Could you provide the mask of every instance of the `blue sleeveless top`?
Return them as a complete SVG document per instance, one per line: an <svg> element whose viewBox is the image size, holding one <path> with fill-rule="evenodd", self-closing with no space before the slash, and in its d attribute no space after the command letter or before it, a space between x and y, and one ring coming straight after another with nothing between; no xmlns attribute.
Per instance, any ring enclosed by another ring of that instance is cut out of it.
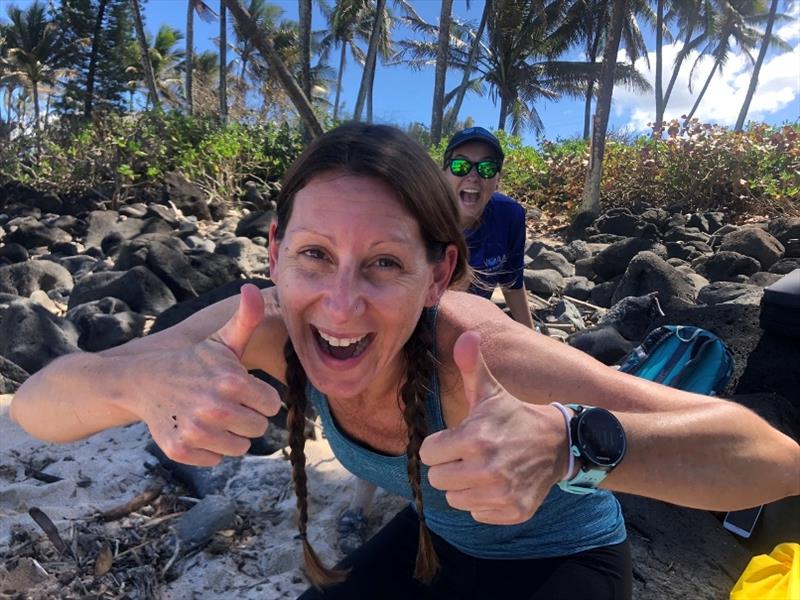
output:
<svg viewBox="0 0 800 600"><path fill-rule="evenodd" d="M602 489L587 495L569 494L554 486L534 516L526 522L514 525L493 525L476 522L468 512L449 507L444 492L432 487L427 480L428 467L421 463L421 485L426 523L429 529L466 554L479 558L504 559L545 558L572 554L597 547L619 543L625 540L626 533L620 505L611 492ZM306 392L321 417L325 434L336 457L349 472L396 495L409 499L413 508L413 497L408 479L406 455L387 455L370 450L339 429L332 416L326 397L309 383ZM440 400L438 376L434 373L430 394L425 400L428 431L432 433L445 429ZM422 315L435 323L435 308Z"/></svg>

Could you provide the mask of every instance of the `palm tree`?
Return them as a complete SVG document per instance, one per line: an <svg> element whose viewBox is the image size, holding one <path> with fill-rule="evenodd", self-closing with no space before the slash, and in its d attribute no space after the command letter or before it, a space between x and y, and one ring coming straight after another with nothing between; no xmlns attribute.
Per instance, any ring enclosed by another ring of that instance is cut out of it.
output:
<svg viewBox="0 0 800 600"><path fill-rule="evenodd" d="M264 0L250 0L245 9L257 26L276 33L278 29L275 24L285 11L277 5L269 4ZM240 65L238 78L240 87L244 89L247 70L256 49L247 36L242 33L238 21L234 21L233 26L234 33L237 41L235 50L239 56Z"/></svg>
<svg viewBox="0 0 800 600"><path fill-rule="evenodd" d="M599 92L592 136L590 160L587 169L581 208L581 212L595 215L599 214L600 186L605 145L605 138L608 124L615 77L615 71L617 66L616 59L623 27L628 8L628 0L614 0L611 10L611 22L603 56L603 64L599 84Z"/></svg>
<svg viewBox="0 0 800 600"><path fill-rule="evenodd" d="M354 119L357 121L361 119L361 116L370 86L370 81L374 81L374 74L376 66L378 48L378 44L382 34L381 30L384 23L382 16L385 12L386 0L377 0L372 30L370 36L368 50L366 57L365 64L354 112Z"/></svg>
<svg viewBox="0 0 800 600"><path fill-rule="evenodd" d="M301 55L301 86L307 98L311 99L311 77L310 72L311 42L312 32L311 27L312 19L311 0L298 0L300 45Z"/></svg>
<svg viewBox="0 0 800 600"><path fill-rule="evenodd" d="M453 130L456 122L467 90L470 86L470 76L473 72L475 63L480 47L488 16L491 10L492 0L485 0L484 7L478 28L475 32L467 59L462 77L452 109L448 112L445 122L444 128L448 133Z"/></svg>
<svg viewBox="0 0 800 600"><path fill-rule="evenodd" d="M600 71L599 65L578 61L568 61L556 59L580 38L580 27L566 26L563 19L563 3L559 0L555 0L545 3L529 0L524 1L494 0L488 20L486 42L479 50L474 66L479 76L472 84L488 84L493 102L501 104L497 129L504 129L508 123L513 133L518 133L527 128L538 132L542 131L542 123L534 104L541 99L556 100L565 95L576 96L584 94L590 81L597 78ZM401 42L403 49L400 55L413 67L427 66L436 54L435 44L425 41L412 40ZM615 72L615 81L641 89L648 89L648 85L642 76L630 65L619 65ZM463 70L468 63L467 49L472 45L471 35L469 41L450 45L450 65ZM470 30L459 28L461 35Z"/></svg>
<svg viewBox="0 0 800 600"><path fill-rule="evenodd" d="M131 4L133 13L136 32L140 51L142 68L144 74L144 78L148 91L148 99L154 108L160 108L160 102L158 94L152 65L150 59L147 41L139 0L131 0Z"/></svg>
<svg viewBox="0 0 800 600"><path fill-rule="evenodd" d="M375 9L369 12L371 23L368 49L357 100L354 112L354 120L360 120L365 102L367 107L367 121L372 122L372 104L374 84L378 53L385 60L393 54L391 36L394 19L387 7L386 0L376 0ZM404 18L414 21L422 21L410 2L406 0L393 0L393 4L400 8L404 14ZM367 0L371 7L373 0Z"/></svg>
<svg viewBox="0 0 800 600"><path fill-rule="evenodd" d="M58 77L61 73L58 68L61 54L60 34L56 24L46 18L44 5L37 0L24 11L13 5L6 10L10 21L5 30L5 41L9 74L5 77L11 77L26 88L31 90L34 110L34 127L40 128L40 85L55 85Z"/></svg>
<svg viewBox="0 0 800 600"><path fill-rule="evenodd" d="M431 139L433 144L437 144L441 141L442 128L445 80L448 57L450 23L452 8L452 0L442 0L439 21L437 50L435 68L435 79L433 95L431 126Z"/></svg>
<svg viewBox="0 0 800 600"><path fill-rule="evenodd" d="M739 113L735 127L735 131L741 131L743 127L749 108L751 102L757 86L759 74L768 48L772 37L772 30L776 19L778 0L772 0L767 24L762 43L753 70L745 99Z"/></svg>
<svg viewBox="0 0 800 600"><path fill-rule="evenodd" d="M566 35L569 29L575 28L579 31L587 62L595 66L602 53L608 31L610 2L606 0L577 0L570 6L558 35ZM653 23L654 16L646 0L632 0L627 6L621 37L632 65L640 58L644 58L649 67L648 52L639 25L640 20L646 23ZM584 96L584 123L583 138L588 139L590 134L592 102L595 96L596 75L591 75Z"/></svg>
<svg viewBox="0 0 800 600"><path fill-rule="evenodd" d="M178 30L168 25L162 25L154 38L146 34L145 42L148 59L156 92L159 98L159 107L162 100L175 108L183 104L182 87L184 81L182 77L186 69L186 53L178 46L183 39L183 34ZM129 84L131 91L135 91L146 80L142 72L142 62L134 58L134 62L126 68L131 77Z"/></svg>
<svg viewBox="0 0 800 600"><path fill-rule="evenodd" d="M696 69L701 59L705 56L713 57L713 65L699 94L692 108L686 118L687 123L693 117L718 68L723 70L734 44L742 51L753 65L754 61L751 52L762 37L757 25L765 20L765 9L762 0L724 0L721 5L721 11L716 15L717 25L693 65L692 72ZM770 41L777 46L786 48L786 43L774 36L770 36Z"/></svg>
<svg viewBox="0 0 800 600"><path fill-rule="evenodd" d="M217 87L214 83L218 81L219 65L219 58L216 52L208 50L203 52L193 54L192 59L193 82L198 85L194 85L193 104L194 114L217 114L219 104L217 96Z"/></svg>
<svg viewBox="0 0 800 600"><path fill-rule="evenodd" d="M227 89L227 76L228 72L227 57L227 18L226 7L224 0L220 0L220 7L219 18L220 24L219 47L220 68L219 79L220 119L222 123L226 123L228 114Z"/></svg>
<svg viewBox="0 0 800 600"><path fill-rule="evenodd" d="M337 71L336 90L333 117L334 121L338 120L342 87L342 80L346 63L346 55L348 48L353 58L362 65L365 63L365 54L357 44L357 40L368 41L371 29L370 22L371 20L369 3L364 0L339 0L333 9L322 7L328 23L329 33L321 40L321 57L326 60L331 48L338 47L340 51L339 64ZM388 38L386 29L382 29L382 38L379 42L379 47L388 47Z"/></svg>
<svg viewBox="0 0 800 600"><path fill-rule="evenodd" d="M179 106L181 102L179 91L181 84L180 72L186 68L185 52L180 49L179 44L183 39L182 32L168 25L161 25L154 39L152 46L147 47L156 88L160 96L174 106Z"/></svg>
<svg viewBox="0 0 800 600"><path fill-rule="evenodd" d="M714 28L713 19L716 12L712 0L672 0L671 7L664 17L666 23L676 22L678 26L678 33L683 42L682 46L675 59L671 76L665 92L661 98L660 103L657 97L656 110L656 123L663 123L666 109L679 73L684 62L689 53L705 43ZM664 59L657 53L656 62Z"/></svg>
<svg viewBox="0 0 800 600"><path fill-rule="evenodd" d="M230 9L242 32L259 51L272 68L292 101L298 113L313 137L322 134L322 127L305 95L275 49L271 35L256 23L238 0L222 0L227 8Z"/></svg>
<svg viewBox="0 0 800 600"><path fill-rule="evenodd" d="M187 0L186 46L185 81L185 87L184 91L186 99L188 114L193 114L194 105L193 92L193 79L195 62L194 57L194 47L193 43L194 33L194 16L195 12L206 22L210 22L217 16L212 9L202 0Z"/></svg>
<svg viewBox="0 0 800 600"><path fill-rule="evenodd" d="M97 14L92 39L92 44L87 77L86 94L84 106L84 118L88 120L92 117L95 75L100 49L100 41L102 30L103 21L108 0L99 0Z"/></svg>

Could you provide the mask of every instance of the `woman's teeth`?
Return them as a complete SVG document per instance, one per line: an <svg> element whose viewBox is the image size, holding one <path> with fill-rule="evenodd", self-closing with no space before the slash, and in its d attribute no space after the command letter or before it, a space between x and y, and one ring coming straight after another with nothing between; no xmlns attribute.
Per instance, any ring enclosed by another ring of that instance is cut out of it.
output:
<svg viewBox="0 0 800 600"><path fill-rule="evenodd" d="M337 347L345 347L356 343L362 340L366 335L355 338L340 338L328 335L320 331L319 332L320 337L332 346Z"/></svg>
<svg viewBox="0 0 800 600"><path fill-rule="evenodd" d="M316 330L319 345L322 350L334 358L341 360L345 360L356 357L363 353L369 344L373 336L370 334L366 334L358 338L340 338L328 335Z"/></svg>

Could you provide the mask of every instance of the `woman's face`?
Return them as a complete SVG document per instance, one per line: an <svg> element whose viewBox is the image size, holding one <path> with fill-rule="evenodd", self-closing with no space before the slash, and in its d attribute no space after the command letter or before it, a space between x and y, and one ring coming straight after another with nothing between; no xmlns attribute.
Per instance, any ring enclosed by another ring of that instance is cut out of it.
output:
<svg viewBox="0 0 800 600"><path fill-rule="evenodd" d="M497 188L500 173L489 179L484 179L479 176L474 164L482 160L497 160L491 147L479 141L471 141L456 147L452 154L451 158L463 158L473 163L473 167L467 175L460 177L453 175L448 165L445 169L445 174L458 199L460 223L462 229L472 228L477 225L490 198Z"/></svg>
<svg viewBox="0 0 800 600"><path fill-rule="evenodd" d="M331 397L347 398L396 390L403 367L401 349L413 331L424 306L434 306L446 288L454 267L456 250L449 246L444 260L433 264L428 261L418 224L402 204L394 190L381 179L342 172L330 172L316 176L295 195L292 214L281 242L275 239L275 224L270 231L270 273L278 289L279 299L290 338L310 380L320 391Z"/></svg>

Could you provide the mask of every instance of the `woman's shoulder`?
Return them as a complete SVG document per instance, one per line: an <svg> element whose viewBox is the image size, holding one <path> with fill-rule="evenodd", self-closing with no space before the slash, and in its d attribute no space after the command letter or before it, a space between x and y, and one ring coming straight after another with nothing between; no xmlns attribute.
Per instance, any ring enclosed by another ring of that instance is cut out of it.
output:
<svg viewBox="0 0 800 600"><path fill-rule="evenodd" d="M442 362L452 361L452 349L459 336L467 331L477 331L482 335L481 347L494 346L520 332L519 328L528 329L515 322L498 307L493 301L476 295L458 291L447 291L443 296L438 307L436 332L437 352Z"/></svg>

